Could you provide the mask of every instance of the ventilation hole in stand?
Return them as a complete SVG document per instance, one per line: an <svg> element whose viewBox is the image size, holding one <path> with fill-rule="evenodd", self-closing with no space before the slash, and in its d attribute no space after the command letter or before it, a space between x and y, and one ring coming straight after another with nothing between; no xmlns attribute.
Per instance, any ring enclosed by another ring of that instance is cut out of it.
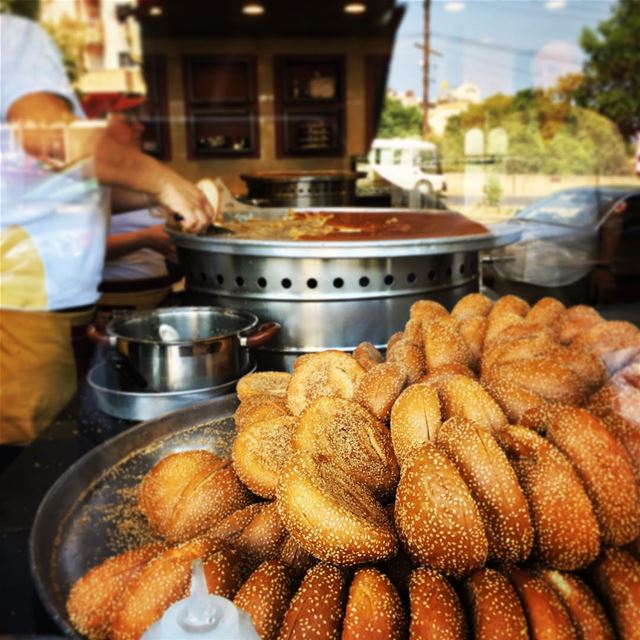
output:
<svg viewBox="0 0 640 640"><path fill-rule="evenodd" d="M344 286L344 282L342 278L335 278L333 281L333 286L336 288L341 288Z"/></svg>
<svg viewBox="0 0 640 640"><path fill-rule="evenodd" d="M452 273L452 269L451 267L447 267L446 272L445 270L446 277L451 277Z"/></svg>
<svg viewBox="0 0 640 640"><path fill-rule="evenodd" d="M308 288L313 289L315 289L318 285L317 279L311 278L307 280L307 284Z"/></svg>
<svg viewBox="0 0 640 640"><path fill-rule="evenodd" d="M286 278L284 278L283 280L282 278L281 284L283 288L288 289L292 286L292 283L290 279Z"/></svg>
<svg viewBox="0 0 640 640"><path fill-rule="evenodd" d="M238 287L240 287L244 286L244 278L241 276L237 276L235 280Z"/></svg>
<svg viewBox="0 0 640 640"><path fill-rule="evenodd" d="M359 279L359 285L362 287L366 287L369 285L370 281L368 277L364 276Z"/></svg>
<svg viewBox="0 0 640 640"><path fill-rule="evenodd" d="M407 276L407 282L411 284L415 282L417 277L415 273L409 273Z"/></svg>
<svg viewBox="0 0 640 640"><path fill-rule="evenodd" d="M428 280L431 281L435 280L436 276L436 272L434 270L430 270L428 273Z"/></svg>
<svg viewBox="0 0 640 640"><path fill-rule="evenodd" d="M464 274L466 269L465 264L461 264L459 270L460 274Z"/></svg>
<svg viewBox="0 0 640 640"><path fill-rule="evenodd" d="M216 276L216 280L221 286L224 282L224 276L221 274L217 274Z"/></svg>
<svg viewBox="0 0 640 640"><path fill-rule="evenodd" d="M200 275L200 279L202 282L206 282L207 280L207 275L205 272L201 272Z"/></svg>
<svg viewBox="0 0 640 640"><path fill-rule="evenodd" d="M394 281L394 279L393 275L389 274L387 275L386 275L384 279L384 283L389 286L390 285L392 285Z"/></svg>
<svg viewBox="0 0 640 640"><path fill-rule="evenodd" d="M267 285L267 281L265 278L261 277L257 280L258 287L265 288Z"/></svg>

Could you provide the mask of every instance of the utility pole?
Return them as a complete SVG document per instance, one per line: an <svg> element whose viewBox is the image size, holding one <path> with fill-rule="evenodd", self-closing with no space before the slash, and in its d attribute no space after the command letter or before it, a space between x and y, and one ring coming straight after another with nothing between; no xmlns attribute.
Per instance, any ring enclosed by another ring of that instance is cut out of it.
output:
<svg viewBox="0 0 640 640"><path fill-rule="evenodd" d="M423 139L427 140L429 136L429 109L430 55L431 51L430 46L430 14L431 0L423 0L424 4L423 41L423 125L422 129Z"/></svg>

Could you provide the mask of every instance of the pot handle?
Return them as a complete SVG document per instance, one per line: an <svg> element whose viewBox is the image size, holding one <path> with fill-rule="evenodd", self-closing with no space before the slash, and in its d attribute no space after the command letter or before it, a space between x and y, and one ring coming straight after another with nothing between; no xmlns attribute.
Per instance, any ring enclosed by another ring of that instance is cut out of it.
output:
<svg viewBox="0 0 640 640"><path fill-rule="evenodd" d="M104 327L98 327L95 323L90 323L86 329L86 333L90 340L97 344L104 344L112 347L116 347L116 341L115 336L109 336L106 331Z"/></svg>
<svg viewBox="0 0 640 640"><path fill-rule="evenodd" d="M268 322L260 325L252 334L245 336L241 335L239 337L241 347L247 347L251 348L261 346L267 343L280 331L281 325L276 322Z"/></svg>

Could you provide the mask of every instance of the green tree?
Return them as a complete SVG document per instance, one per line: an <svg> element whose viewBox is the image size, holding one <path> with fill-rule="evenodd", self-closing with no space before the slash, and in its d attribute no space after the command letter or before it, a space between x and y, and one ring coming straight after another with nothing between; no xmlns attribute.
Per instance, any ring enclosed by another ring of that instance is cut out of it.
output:
<svg viewBox="0 0 640 640"><path fill-rule="evenodd" d="M640 130L640 0L620 0L612 12L611 18L600 23L596 31L586 28L581 32L580 44L588 56L583 68L583 81L575 93L578 104L594 109L616 123L623 135L628 139Z"/></svg>
<svg viewBox="0 0 640 640"><path fill-rule="evenodd" d="M382 138L409 137L420 137L422 133L422 112L418 107L412 106L404 106L400 100L387 96L385 99L384 108L382 112L378 129L377 137Z"/></svg>

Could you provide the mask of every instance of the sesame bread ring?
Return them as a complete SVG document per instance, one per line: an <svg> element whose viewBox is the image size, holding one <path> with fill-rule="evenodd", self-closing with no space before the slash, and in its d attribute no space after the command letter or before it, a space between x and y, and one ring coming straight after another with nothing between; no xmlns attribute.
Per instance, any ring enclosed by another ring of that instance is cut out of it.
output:
<svg viewBox="0 0 640 640"><path fill-rule="evenodd" d="M325 640L340 640L343 616L347 592L346 581L342 571L336 567L329 564L321 563L310 569L306 574L299 588L293 597L285 615L279 635L279 640L306 640L310 638L317 638Z"/></svg>
<svg viewBox="0 0 640 640"><path fill-rule="evenodd" d="M489 558L501 563L523 562L528 558L533 544L534 535L527 502L516 476L503 451L490 433L475 423L461 418L452 418L443 424L437 434L436 444L454 464L468 487L480 511L489 545Z"/></svg>
<svg viewBox="0 0 640 640"><path fill-rule="evenodd" d="M439 395L441 403L443 420L455 417L466 418L473 421L489 431L494 433L508 424L507 419L497 403L487 392L477 380L462 375L460 376L451 376L439 384Z"/></svg>
<svg viewBox="0 0 640 640"><path fill-rule="evenodd" d="M569 346L558 352L555 356L558 363L565 366L575 373L584 383L587 394L591 394L601 387L608 380L608 375L607 370L600 358L594 354L578 347Z"/></svg>
<svg viewBox="0 0 640 640"><path fill-rule="evenodd" d="M386 360L389 361L389 350L392 349L396 342L400 340L404 339L404 332L400 331L401 332L396 332L391 335L388 340L386 347Z"/></svg>
<svg viewBox="0 0 640 640"><path fill-rule="evenodd" d="M122 599L130 585L135 582L147 564L163 550L163 544L153 543L109 558L86 573L74 583L68 597L66 605L69 617L76 630L91 640L107 640L111 634L111 623L121 605Z"/></svg>
<svg viewBox="0 0 640 640"><path fill-rule="evenodd" d="M434 321L424 327L424 343L425 363L428 370L447 364L458 364L468 367L472 364L472 355L465 341L459 333L456 321L449 317Z"/></svg>
<svg viewBox="0 0 640 640"><path fill-rule="evenodd" d="M486 348L495 342L505 338L503 334L508 330L519 328L518 334L527 334L532 332L532 327L524 324L524 320L522 316L509 311L505 311L496 313L494 308L487 318L487 323L484 342L484 347Z"/></svg>
<svg viewBox="0 0 640 640"><path fill-rule="evenodd" d="M211 531L211 535L228 547L233 549L237 540L245 528L261 510L265 508L268 503L264 502L254 503L243 508L235 511L220 521Z"/></svg>
<svg viewBox="0 0 640 640"><path fill-rule="evenodd" d="M567 570L572 570L587 566L597 556L600 546L600 533L592 505L584 490L583 486L572 465L558 449L536 433L523 427L511 426L497 433L497 438L513 467L529 504L530 513L533 521L535 538L533 553L546 567Z"/></svg>
<svg viewBox="0 0 640 640"><path fill-rule="evenodd" d="M154 623L161 617L169 606L188 595L192 571L193 560L205 560L209 555L218 551L218 543L211 538L200 537L166 550L149 562L144 568L135 581L131 583L112 622L111 640L133 640L138 638Z"/></svg>
<svg viewBox="0 0 640 640"><path fill-rule="evenodd" d="M426 442L413 453L403 470L396 494L395 519L398 534L403 544L416 564L426 564L448 575L459 577L485 564L488 552L488 544L480 512L468 488L453 464L431 442Z"/></svg>
<svg viewBox="0 0 640 640"><path fill-rule="evenodd" d="M275 495L275 490L280 470L283 465L290 456L291 450L290 444L292 435L298 423L298 418L290 416L285 416L251 424L238 433L233 441L231 456L234 468L240 479L252 492L266 499L272 499Z"/></svg>
<svg viewBox="0 0 640 640"><path fill-rule="evenodd" d="M389 431L383 424L357 403L337 398L321 398L309 406L300 417L299 423L293 433L291 441L292 450L318 456L341 468L351 479L377 496L381 497L391 494L397 485L399 474L399 467L395 456Z"/></svg>
<svg viewBox="0 0 640 640"><path fill-rule="evenodd" d="M507 578L499 571L487 568L481 568L474 572L463 585L463 591L469 612L475 640L524 640L529 638L527 620L518 595Z"/></svg>
<svg viewBox="0 0 640 640"><path fill-rule="evenodd" d="M572 346L584 348L593 352L597 355L602 357L611 352L636 347L640 347L640 330L632 323L625 321L605 321L594 325L584 332L577 335L571 343Z"/></svg>
<svg viewBox="0 0 640 640"><path fill-rule="evenodd" d="M528 620L532 638L539 640L579 640L568 612L554 590L541 578L511 565L504 571L518 593L522 603Z"/></svg>
<svg viewBox="0 0 640 640"><path fill-rule="evenodd" d="M390 433L396 457L401 467L405 465L412 451L427 441L434 441L441 424L441 413L439 399L435 385L417 384L405 389L398 398L392 407L390 421Z"/></svg>
<svg viewBox="0 0 640 640"><path fill-rule="evenodd" d="M242 568L242 562L237 553L226 549L222 549L208 557L203 564L203 568L208 592L228 599L232 599L244 581L244 574Z"/></svg>
<svg viewBox="0 0 640 640"><path fill-rule="evenodd" d="M331 350L310 355L299 367L295 369L287 390L287 404L293 415L299 416L307 406L317 399L325 396L349 399L353 398L359 380L366 370L353 358L349 355L339 351Z"/></svg>
<svg viewBox="0 0 640 640"><path fill-rule="evenodd" d="M417 383L431 384L435 384L437 388L443 380L455 375L463 375L473 379L477 378L476 377L475 373L467 367L457 364L446 364L432 369L421 378Z"/></svg>
<svg viewBox="0 0 640 640"><path fill-rule="evenodd" d="M453 308L451 312L452 317L459 321L474 317L484 317L488 316L494 304L492 300L483 294L477 293L472 293L466 295L459 300Z"/></svg>
<svg viewBox="0 0 640 640"><path fill-rule="evenodd" d="M380 351L371 343L367 342L361 342L356 348L353 353L352 356L362 367L366 371L383 362L384 362L384 358Z"/></svg>
<svg viewBox="0 0 640 640"><path fill-rule="evenodd" d="M496 376L505 378L513 383L539 395L549 402L557 402L578 405L582 404L588 394L588 389L582 379L567 367L560 364L552 357L542 357L528 360L521 360L495 365L487 372L487 376L490 380Z"/></svg>
<svg viewBox="0 0 640 640"><path fill-rule="evenodd" d="M615 634L612 625L607 616L602 605L588 586L576 574L551 570L540 571L540 575L562 601L580 637L591 640L615 640Z"/></svg>
<svg viewBox="0 0 640 640"><path fill-rule="evenodd" d="M275 502L271 502L265 505L246 526L235 541L233 547L246 562L254 568L267 560L278 559L288 535L287 531L279 515Z"/></svg>
<svg viewBox="0 0 640 640"><path fill-rule="evenodd" d="M382 507L369 491L357 484L339 468L322 459L316 459L306 454L295 454L283 470L277 490L277 502L280 515L290 533L303 548L321 560L340 565L348 565L383 560L397 553L398 543L393 525Z"/></svg>
<svg viewBox="0 0 640 640"><path fill-rule="evenodd" d="M423 324L421 320L417 319L409 319L404 328L403 337L409 342L415 345L421 349L423 349L424 345Z"/></svg>
<svg viewBox="0 0 640 640"><path fill-rule="evenodd" d="M399 594L387 576L373 568L364 568L356 572L351 583L343 621L342 640L358 640L364 638L368 640L402 640L405 636L407 623L406 616Z"/></svg>
<svg viewBox="0 0 640 640"><path fill-rule="evenodd" d="M236 392L240 401L244 401L251 396L256 395L270 395L278 397L285 397L287 392L287 387L291 378L291 374L284 372L268 371L266 372L258 372L249 374L241 378L238 382L236 388Z"/></svg>
<svg viewBox="0 0 640 640"><path fill-rule="evenodd" d="M523 360L527 360L538 357L548 355L553 356L561 351L562 347L557 343L546 333L535 333L508 340L503 340L496 342L484 351L481 360L481 369L483 373L489 371L493 365L501 364Z"/></svg>
<svg viewBox="0 0 640 640"><path fill-rule="evenodd" d="M475 316L477 317L466 318L458 322L457 328L460 335L464 341L471 357L470 358L469 366L474 370L478 370L480 364L488 322L485 317Z"/></svg>
<svg viewBox="0 0 640 640"><path fill-rule="evenodd" d="M424 349L404 338L395 341L395 342L387 348L387 361L396 363L403 369L406 374L408 384L415 384L425 373L425 358Z"/></svg>
<svg viewBox="0 0 640 640"><path fill-rule="evenodd" d="M233 601L236 606L248 613L255 628L261 640L276 640L284 617L295 589L295 581L287 568L281 563L274 561L266 561L255 570L237 593Z"/></svg>
<svg viewBox="0 0 640 640"><path fill-rule="evenodd" d="M524 318L529 312L531 308L529 304L523 299L514 295L507 295L499 298L494 304L491 310L490 315L498 316L507 313L512 313Z"/></svg>
<svg viewBox="0 0 640 640"><path fill-rule="evenodd" d="M547 401L538 394L513 384L501 376L487 380L483 379L483 386L502 410L510 423L520 423L525 413L533 409L544 408L548 406Z"/></svg>
<svg viewBox="0 0 640 640"><path fill-rule="evenodd" d="M612 617L620 638L627 640L640 640L640 565L631 554L621 549L613 548L605 548L601 555L589 570L589 578L599 596L606 606Z"/></svg>
<svg viewBox="0 0 640 640"><path fill-rule="evenodd" d="M558 407L548 412L547 439L564 453L574 466L591 501L599 525L603 543L608 545L621 546L630 542L640 534L640 498L631 463L625 449L598 419L585 410L572 407Z"/></svg>
<svg viewBox="0 0 640 640"><path fill-rule="evenodd" d="M290 415L287 407L285 398L262 394L257 394L249 397L239 405L234 415L234 419L237 431L240 431L250 424L280 417Z"/></svg>
<svg viewBox="0 0 640 640"><path fill-rule="evenodd" d="M536 302L530 309L525 317L525 322L529 324L534 324L547 327L552 331L555 336L559 335L561 323L565 316L567 309L559 300L549 297L543 297Z"/></svg>
<svg viewBox="0 0 640 640"><path fill-rule="evenodd" d="M467 626L462 606L456 593L449 583L440 573L428 567L420 567L412 572L409 581L410 626L409 631L410 638L417 640L465 640L467 636Z"/></svg>
<svg viewBox="0 0 640 640"><path fill-rule="evenodd" d="M425 327L431 322L440 318L449 316L449 313L445 307L436 301L428 300L419 300L410 306L410 319L420 320Z"/></svg>
<svg viewBox="0 0 640 640"><path fill-rule="evenodd" d="M407 376L405 370L398 364L391 362L386 362L375 366L367 371L359 380L354 399L359 404L365 408L380 421L386 423L389 417L392 407L407 383Z"/></svg>
<svg viewBox="0 0 640 640"><path fill-rule="evenodd" d="M205 532L229 514L248 505L253 501L251 495L240 482L229 460L224 460L205 450L191 450L169 455L156 464L144 477L139 487L138 499L139 507L153 529L170 542L184 541L195 537Z"/></svg>
<svg viewBox="0 0 640 640"><path fill-rule="evenodd" d="M568 344L577 336L587 331L597 323L604 322L604 318L592 307L584 305L575 305L567 309L564 315L560 320L558 330L558 337L561 343Z"/></svg>

